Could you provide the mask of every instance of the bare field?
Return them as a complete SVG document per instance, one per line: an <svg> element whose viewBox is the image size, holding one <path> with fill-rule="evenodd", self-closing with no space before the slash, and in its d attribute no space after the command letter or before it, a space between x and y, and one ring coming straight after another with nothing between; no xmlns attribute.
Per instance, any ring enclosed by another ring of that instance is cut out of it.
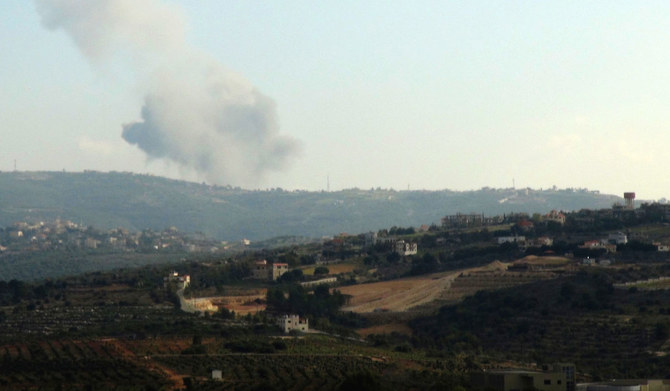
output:
<svg viewBox="0 0 670 391"><path fill-rule="evenodd" d="M342 263L340 264L335 264L321 265L329 268L329 274L323 277L352 272L356 269L356 265L348 263ZM305 275L313 275L314 271L317 266L310 266L302 269Z"/></svg>
<svg viewBox="0 0 670 391"><path fill-rule="evenodd" d="M435 306L457 301L480 290L497 289L527 283L541 279L553 278L554 273L538 272L508 272L506 263L497 261L485 266L410 278L374 283L349 286L339 288L343 294L351 295L351 300L342 310L359 313L382 312L399 312L431 306Z"/></svg>
<svg viewBox="0 0 670 391"><path fill-rule="evenodd" d="M209 298L214 306L223 307L240 315L253 314L266 309L265 301L267 293L267 289L255 289L246 292L246 294L213 297Z"/></svg>
<svg viewBox="0 0 670 391"><path fill-rule="evenodd" d="M339 288L340 292L352 296L347 306L343 307L343 311L352 311L358 313L372 312L376 310L391 311L405 311L410 308L425 304L437 299L442 291L448 288L457 276L457 272L446 273L374 283L347 286Z"/></svg>
<svg viewBox="0 0 670 391"><path fill-rule="evenodd" d="M530 255L513 262L514 263L526 263L532 265L556 266L563 265L573 262L568 258L560 256L538 256Z"/></svg>

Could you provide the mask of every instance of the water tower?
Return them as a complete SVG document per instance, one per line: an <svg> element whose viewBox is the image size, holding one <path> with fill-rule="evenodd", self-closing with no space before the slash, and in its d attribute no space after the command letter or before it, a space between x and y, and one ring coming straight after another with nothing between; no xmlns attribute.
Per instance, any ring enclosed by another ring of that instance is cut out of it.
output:
<svg viewBox="0 0 670 391"><path fill-rule="evenodd" d="M625 205L626 209L634 209L634 206L635 192L626 192L624 193Z"/></svg>

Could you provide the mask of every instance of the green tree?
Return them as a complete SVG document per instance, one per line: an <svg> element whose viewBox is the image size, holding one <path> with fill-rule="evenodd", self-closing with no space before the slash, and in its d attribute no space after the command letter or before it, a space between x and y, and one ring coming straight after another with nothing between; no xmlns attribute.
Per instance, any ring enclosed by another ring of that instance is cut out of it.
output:
<svg viewBox="0 0 670 391"><path fill-rule="evenodd" d="M325 275L329 274L329 270L327 267L323 266L317 266L314 271L314 275Z"/></svg>

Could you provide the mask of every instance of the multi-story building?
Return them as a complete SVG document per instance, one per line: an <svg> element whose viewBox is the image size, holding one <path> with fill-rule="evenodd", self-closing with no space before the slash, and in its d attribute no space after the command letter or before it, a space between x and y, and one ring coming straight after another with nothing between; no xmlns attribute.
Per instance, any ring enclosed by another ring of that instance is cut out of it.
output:
<svg viewBox="0 0 670 391"><path fill-rule="evenodd" d="M289 267L287 263L275 263L270 265L266 260L255 261L252 271L253 278L263 280L268 280L275 281L281 277L285 273L289 271Z"/></svg>
<svg viewBox="0 0 670 391"><path fill-rule="evenodd" d="M297 315L293 314L291 315L283 315L277 319L277 325L282 329L284 333L288 333L293 330L297 330L303 332L309 331L308 319L304 318L302 319Z"/></svg>
<svg viewBox="0 0 670 391"><path fill-rule="evenodd" d="M555 210L552 210L550 213L543 216L544 221L550 222L549 221L555 222L561 225L565 224L566 216L562 213Z"/></svg>
<svg viewBox="0 0 670 391"><path fill-rule="evenodd" d="M268 279L268 273L269 266L266 260L255 261L252 271L252 275L254 279L259 279L264 280Z"/></svg>
<svg viewBox="0 0 670 391"><path fill-rule="evenodd" d="M395 242L395 252L402 256L415 255L417 254L418 247L417 244L418 243L406 242L403 240L399 240Z"/></svg>
<svg viewBox="0 0 670 391"><path fill-rule="evenodd" d="M484 222L484 216L481 214L463 214L459 213L455 215L450 215L446 216L441 219L442 225L445 228L462 228L467 227L482 226Z"/></svg>
<svg viewBox="0 0 670 391"><path fill-rule="evenodd" d="M289 271L289 265L286 263L275 263L272 265L270 278L273 282L274 281L278 280L283 274Z"/></svg>

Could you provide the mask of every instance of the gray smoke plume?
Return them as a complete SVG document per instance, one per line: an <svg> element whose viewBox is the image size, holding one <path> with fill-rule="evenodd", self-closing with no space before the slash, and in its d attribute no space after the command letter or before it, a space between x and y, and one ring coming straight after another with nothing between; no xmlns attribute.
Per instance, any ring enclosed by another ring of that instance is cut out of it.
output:
<svg viewBox="0 0 670 391"><path fill-rule="evenodd" d="M296 140L280 134L274 102L241 76L228 70L209 56L187 45L184 38L184 23L182 14L176 7L152 0L35 0L38 11L46 28L64 30L93 64L104 64L115 59L128 60L141 86L146 89L145 101L141 111L141 120L123 126L122 136L128 143L136 145L147 154L149 159L166 159L186 168L193 169L213 183L254 184L269 171L282 169L298 152L299 144Z"/></svg>

